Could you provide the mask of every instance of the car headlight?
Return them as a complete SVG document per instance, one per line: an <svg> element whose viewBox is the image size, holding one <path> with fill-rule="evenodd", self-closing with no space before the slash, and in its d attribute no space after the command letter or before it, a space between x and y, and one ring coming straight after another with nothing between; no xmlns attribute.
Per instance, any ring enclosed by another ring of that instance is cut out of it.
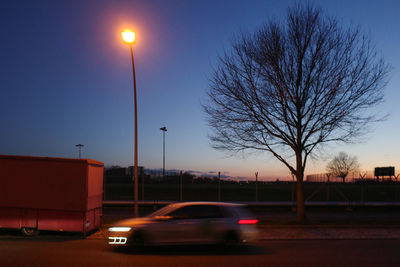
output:
<svg viewBox="0 0 400 267"><path fill-rule="evenodd" d="M131 227L111 227L107 229L109 230L107 231L114 232L127 232L131 230Z"/></svg>

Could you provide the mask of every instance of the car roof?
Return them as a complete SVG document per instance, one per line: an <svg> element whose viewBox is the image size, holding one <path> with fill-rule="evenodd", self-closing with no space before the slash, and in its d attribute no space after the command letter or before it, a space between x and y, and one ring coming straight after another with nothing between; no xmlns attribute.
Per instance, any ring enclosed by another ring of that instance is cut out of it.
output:
<svg viewBox="0 0 400 267"><path fill-rule="evenodd" d="M192 205L205 205L222 206L235 207L246 206L243 204L238 203L220 202L203 201L200 201L196 202L177 202L169 205L176 207L180 207Z"/></svg>

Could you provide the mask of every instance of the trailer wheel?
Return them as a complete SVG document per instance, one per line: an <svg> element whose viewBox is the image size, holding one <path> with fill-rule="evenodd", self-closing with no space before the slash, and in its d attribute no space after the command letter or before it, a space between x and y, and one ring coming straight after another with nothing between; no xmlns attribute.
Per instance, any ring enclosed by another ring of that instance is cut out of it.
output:
<svg viewBox="0 0 400 267"><path fill-rule="evenodd" d="M36 236L38 234L38 230L36 228L32 228L24 227L21 229L21 232L26 236Z"/></svg>

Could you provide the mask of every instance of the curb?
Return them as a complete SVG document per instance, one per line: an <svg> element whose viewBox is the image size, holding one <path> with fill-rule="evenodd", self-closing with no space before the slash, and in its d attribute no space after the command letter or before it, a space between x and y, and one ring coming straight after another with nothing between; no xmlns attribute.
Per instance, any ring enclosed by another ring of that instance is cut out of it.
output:
<svg viewBox="0 0 400 267"><path fill-rule="evenodd" d="M374 226L373 227L362 225L356 227L354 226L343 226L311 225L263 225L258 227L259 231L259 235L256 239L260 241L265 240L360 240L385 239L400 240L400 229L399 225L391 226L386 225L382 227ZM58 235L58 233L33 237L26 237L15 233L0 232L0 240L21 240L42 241L46 240L50 241L59 240L80 240L80 236L70 235ZM86 238L86 240L107 240L107 227L103 225L104 226Z"/></svg>
<svg viewBox="0 0 400 267"><path fill-rule="evenodd" d="M358 228L352 227L328 227L324 225L316 226L281 226L270 225L258 227L260 233L256 240L332 240L356 240L389 239L400 240L400 227L386 227L382 228L372 227L362 227ZM107 239L106 228L105 226L97 232L91 235L88 239Z"/></svg>

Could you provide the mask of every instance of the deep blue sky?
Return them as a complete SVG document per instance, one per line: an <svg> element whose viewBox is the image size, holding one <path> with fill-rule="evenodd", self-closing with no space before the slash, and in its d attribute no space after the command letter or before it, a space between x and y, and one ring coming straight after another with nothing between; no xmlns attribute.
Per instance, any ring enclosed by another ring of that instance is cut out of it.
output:
<svg viewBox="0 0 400 267"><path fill-rule="evenodd" d="M162 133L158 128L167 126L167 169L221 171L233 176L254 176L254 171L259 171L261 177L288 177L288 170L268 154L258 154L246 158L229 158L209 146L207 135L209 131L200 104L204 100L212 68L237 33L255 30L270 18L284 18L287 8L295 1L175 1L0 1L1 38L0 43L0 154L77 157L76 143L84 143L83 156L101 161L108 165L133 165L133 94L129 48L121 42L120 31L128 27L136 31L138 41L134 47L138 94L139 138L139 164L149 168L162 168ZM370 35L377 49L394 68L386 92L386 102L381 111L391 113L388 120L377 125L372 133L367 135L363 143L354 145L331 145L326 150L326 158L309 163L306 173L323 172L328 158L341 150L358 157L363 169L370 170L375 166L400 166L400 130L399 126L400 114L398 103L400 99L400 1L314 1L329 14L337 16L346 25L358 25Z"/></svg>

